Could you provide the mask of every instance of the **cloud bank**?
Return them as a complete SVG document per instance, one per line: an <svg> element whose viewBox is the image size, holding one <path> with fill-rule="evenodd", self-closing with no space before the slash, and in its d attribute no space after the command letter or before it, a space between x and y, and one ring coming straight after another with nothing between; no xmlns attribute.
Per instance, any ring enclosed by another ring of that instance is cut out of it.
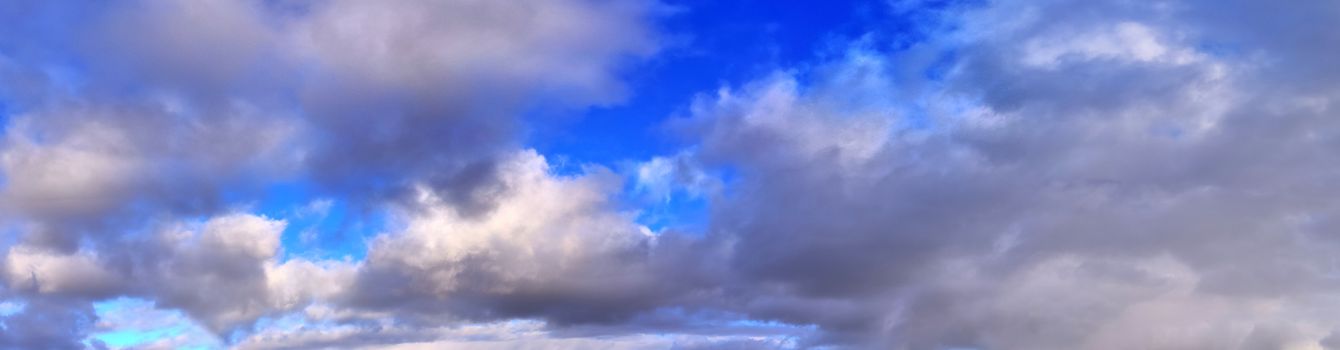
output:
<svg viewBox="0 0 1340 350"><path fill-rule="evenodd" d="M544 117L620 103L632 94L623 75L675 48L659 21L694 9L642 0L455 1L145 1L82 5L58 1L0 5L0 93L6 112L0 147L0 301L0 348L168 348L186 346L256 349L340 348L923 349L1327 349L1340 347L1338 210L1340 71L1331 63L1340 35L1325 26L1340 20L1340 4L1323 0L1274 4L1256 1L907 1L876 4L912 26L843 39L810 63L705 91L662 124L682 145L672 153L622 164L584 164L575 170L529 146L532 129L557 126ZM362 249L331 257L304 251L301 212L328 217L334 202L347 207L368 232L347 236L318 225L310 240L353 242ZM291 208L266 212L278 185L295 183L309 196L280 203ZM117 329L172 328L153 342L117 338ZM701 203L703 223L673 225L692 216L664 208L685 202ZM162 322L135 322L127 313L154 314ZM672 225L648 227L645 212Z"/></svg>

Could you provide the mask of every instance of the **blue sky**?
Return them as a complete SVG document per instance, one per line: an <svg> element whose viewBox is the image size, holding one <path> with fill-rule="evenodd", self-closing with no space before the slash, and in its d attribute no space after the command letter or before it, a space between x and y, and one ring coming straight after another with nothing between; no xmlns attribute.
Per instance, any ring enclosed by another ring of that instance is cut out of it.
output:
<svg viewBox="0 0 1340 350"><path fill-rule="evenodd" d="M735 86L779 70L791 70L821 63L826 58L843 54L848 44L865 39L877 42L880 47L896 48L919 40L925 13L957 3L953 1L928 2L919 12L892 14L895 10L878 1L832 1L819 6L801 2L741 1L681 1L665 3L669 12L660 24L669 43L664 53L624 73L631 95L628 100L613 106L597 107L583 112L582 116L553 130L536 130L535 148L549 154L572 157L579 161L608 163L672 153L684 143L664 127L666 119L684 114L690 100L701 94L709 94L723 86Z"/></svg>
<svg viewBox="0 0 1340 350"><path fill-rule="evenodd" d="M0 4L0 348L85 349L499 348L722 349L1117 349L1139 348L1340 349L1339 297L1336 187L1340 76L1331 65L1340 37L1326 25L1340 20L1336 2L1048 0L862 0L814 2L661 0L373 1L345 0L127 0L90 5L69 0Z"/></svg>

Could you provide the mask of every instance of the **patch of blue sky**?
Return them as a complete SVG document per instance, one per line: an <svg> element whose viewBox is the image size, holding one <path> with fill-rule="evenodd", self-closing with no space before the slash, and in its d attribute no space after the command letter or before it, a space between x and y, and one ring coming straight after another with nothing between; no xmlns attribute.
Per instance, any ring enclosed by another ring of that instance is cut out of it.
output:
<svg viewBox="0 0 1340 350"><path fill-rule="evenodd" d="M27 304L21 300L10 300L6 301L0 302L0 327L3 327L3 318L12 316L21 312L26 308Z"/></svg>
<svg viewBox="0 0 1340 350"><path fill-rule="evenodd" d="M959 61L959 53L957 49L951 48L946 48L939 51L936 57L923 71L923 78L933 82L940 82L944 80L956 65Z"/></svg>
<svg viewBox="0 0 1340 350"><path fill-rule="evenodd" d="M361 259L366 255L368 240L374 236L385 231L387 227L388 215L384 210L350 206L348 201L327 199L314 202L303 208L314 214L320 210L325 210L314 217L297 219L295 224L291 223L284 236L286 254L303 256L308 258Z"/></svg>
<svg viewBox="0 0 1340 350"><path fill-rule="evenodd" d="M687 309L680 307L659 308L654 311L640 316L631 323L645 322L649 324L654 324L668 320L683 320L684 330L692 332L707 330L715 332L729 329L734 331L725 333L764 335L798 335L819 332L818 326L806 324L792 324L774 320L765 320L751 319L745 314L717 310Z"/></svg>
<svg viewBox="0 0 1340 350"><path fill-rule="evenodd" d="M5 320L10 316L18 314L24 310L29 305L22 302L14 302L11 299L11 302L0 302L0 330L5 330L9 329L9 326L5 325Z"/></svg>
<svg viewBox="0 0 1340 350"><path fill-rule="evenodd" d="M680 10L664 18L661 25L670 43L659 56L629 71L624 78L632 95L621 104L591 108L580 118L562 119L558 127L533 129L527 143L549 159L556 174L569 175L582 173L582 164L601 164L611 167L673 153L692 141L679 137L666 120L686 116L689 100L724 86L738 86L778 71L793 71L804 82L815 66L849 53L850 44L858 41L871 52L886 52L904 49L926 40L930 34L949 25L942 21L943 13L961 5L982 2L974 0L939 0L907 2L911 6L893 6L883 1L841 0L818 6L803 3L756 0L735 1L671 0L667 4ZM648 202L637 193L625 193L626 200L645 205L638 213L638 222L657 232L668 229L703 230L708 214L707 199L676 192L664 199ZM892 81L871 81L870 96L854 96L853 108L875 108L905 117L902 128L930 129L934 118L923 106L893 105L891 90L896 87ZM918 78L939 81L951 70L958 58L955 51L938 52ZM723 177L730 175L730 169L720 169ZM883 61L883 56L869 58Z"/></svg>
<svg viewBox="0 0 1340 350"><path fill-rule="evenodd" d="M387 215L383 209L351 205L349 201L343 199L323 197L312 184L304 181L291 181L271 184L265 191L263 198L255 207L256 213L271 218L284 220L287 224L281 238L285 258L298 257L313 259L362 259L366 254L366 243L368 239L386 229Z"/></svg>
<svg viewBox="0 0 1340 350"><path fill-rule="evenodd" d="M671 230L681 233L700 233L706 231L709 215L711 197L720 193L720 185L726 180L726 172L715 169L680 169L680 160L676 157L658 157L646 162L636 163L629 162L622 164L622 171L630 180L625 182L619 198L630 210L636 212L635 221L655 233ZM693 178L684 179L685 175Z"/></svg>
<svg viewBox="0 0 1340 350"><path fill-rule="evenodd" d="M619 198L624 202L628 210L636 212L635 221L655 233L660 233L669 230L684 234L702 234L707 232L710 216L712 199L716 196L730 196L734 187L730 185L738 177L737 170L732 167L725 166L717 169L709 169L704 176L714 183L710 188L691 189L682 184L672 184L668 190L660 193L642 188L634 181L628 182Z"/></svg>
<svg viewBox="0 0 1340 350"><path fill-rule="evenodd" d="M635 219L638 224L645 226L652 231L657 233L672 230L685 233L704 232L707 228L709 209L709 202L706 197L689 195L682 193L675 193L662 200L644 204Z"/></svg>
<svg viewBox="0 0 1340 350"><path fill-rule="evenodd" d="M61 64L50 64L42 67L42 71L53 85L67 94L76 95L82 90L87 83L83 69L78 65L67 63Z"/></svg>
<svg viewBox="0 0 1340 350"><path fill-rule="evenodd" d="M4 93L0 91L0 141L4 141L8 137L7 132L10 122L11 109L9 106L8 98L6 98Z"/></svg>
<svg viewBox="0 0 1340 350"><path fill-rule="evenodd" d="M0 249L6 251L14 245L18 244L23 233L25 232L24 225L18 222L11 221L3 223L0 223ZM1 186L0 190L4 190Z"/></svg>
<svg viewBox="0 0 1340 350"><path fill-rule="evenodd" d="M819 6L801 2L784 2L760 0L728 1L696 0L670 0L667 4L680 10L664 18L661 25L670 43L661 55L630 70L624 78L632 95L624 103L591 109L581 117L562 122L569 125L534 130L528 143L544 155L570 157L571 161L611 165L627 159L644 159L673 152L684 145L665 125L665 120L683 114L695 95L716 90L722 86L734 86L780 70L802 65L816 59L814 52L833 51L842 42L862 35L870 25L879 23L886 6L880 1L838 0Z"/></svg>
<svg viewBox="0 0 1340 350"><path fill-rule="evenodd" d="M903 114L901 121L901 127L912 130L927 130L933 128L934 121L928 110L924 106L917 104L912 104L903 108Z"/></svg>
<svg viewBox="0 0 1340 350"><path fill-rule="evenodd" d="M740 327L753 327L766 328L777 327L788 328L811 329L817 329L817 326L810 325L800 326L794 325L772 320L739 319L741 320L735 320L728 323L729 326Z"/></svg>
<svg viewBox="0 0 1340 350"><path fill-rule="evenodd" d="M236 330L227 336L231 341L235 343L251 336L256 332L268 330L273 331L277 330L282 331L290 331L309 326L308 320L300 315L294 314L289 314L278 317L266 316L257 319L251 330L243 329Z"/></svg>
<svg viewBox="0 0 1340 350"><path fill-rule="evenodd" d="M1197 52L1220 58L1231 58L1241 56L1246 54L1243 45L1228 41L1205 40L1196 44L1195 48Z"/></svg>
<svg viewBox="0 0 1340 350"><path fill-rule="evenodd" d="M144 331L134 330L129 330L104 332L94 335L94 338L101 341L106 345L112 348L127 348L151 343L165 339L175 337L184 332L186 328L185 326L178 326L169 328Z"/></svg>
<svg viewBox="0 0 1340 350"><path fill-rule="evenodd" d="M98 340L112 349L121 349L136 348L154 344L170 343L171 347L181 349L217 349L222 347L216 338L206 330L191 320L179 311L157 309L152 301L141 299L124 297L95 303L94 310L99 319L97 327L88 340Z"/></svg>

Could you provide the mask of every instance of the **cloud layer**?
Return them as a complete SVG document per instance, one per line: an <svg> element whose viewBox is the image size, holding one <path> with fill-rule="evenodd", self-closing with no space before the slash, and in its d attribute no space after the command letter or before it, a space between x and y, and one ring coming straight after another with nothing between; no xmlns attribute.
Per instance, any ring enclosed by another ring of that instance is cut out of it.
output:
<svg viewBox="0 0 1340 350"><path fill-rule="evenodd" d="M631 94L620 77L670 46L658 20L692 10L646 1L143 1L83 6L62 2L0 4L0 97L8 110L0 143L0 282L0 348L121 348L107 330L190 323L140 347L333 348L482 348L1305 349L1340 348L1338 210L1340 73L1331 63L1340 35L1324 26L1340 20L1340 6L1333 2L1081 1L895 2L881 12L916 26L843 39L809 63L704 92L664 123L684 146L657 158L572 167L528 147L529 130L556 125L543 118L621 102ZM307 215L327 216L333 202L347 207L369 233L348 236L319 225L310 235L294 232ZM303 251L305 240L343 241L362 248L334 257ZM267 212L277 186L295 183L310 193ZM152 313L171 321L137 324L118 312ZM704 223L693 221L682 203L698 203Z"/></svg>

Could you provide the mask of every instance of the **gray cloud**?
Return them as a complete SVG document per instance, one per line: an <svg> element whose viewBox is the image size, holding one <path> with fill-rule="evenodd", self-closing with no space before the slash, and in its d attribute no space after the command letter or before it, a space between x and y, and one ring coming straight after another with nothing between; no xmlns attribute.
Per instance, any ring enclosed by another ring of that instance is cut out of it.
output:
<svg viewBox="0 0 1340 350"><path fill-rule="evenodd" d="M640 1L595 2L591 1L455 2L397 1L382 2L339 1L309 4L309 13L286 33L294 57L312 63L305 67L311 77L300 88L297 94L313 125L312 149L306 161L314 179L350 195L408 197L416 184L426 184L444 198L479 211L489 208L488 192L496 190L497 160L516 148L521 129L517 116L538 107L565 108L617 101L624 92L611 72L627 59L652 53L658 47L645 23L654 4Z"/></svg>
<svg viewBox="0 0 1340 350"><path fill-rule="evenodd" d="M349 284L354 266L348 263L297 259L278 261L280 235L286 223L246 214L230 214L212 218L202 223L177 222L165 224L148 240L130 240L124 244L99 250L85 249L71 254L30 245L18 245L10 248L3 263L5 284L25 300L63 300L78 304L124 296L153 300L157 307L180 310L202 324L207 329L222 335L249 328L257 319L303 308L317 298L328 298ZM134 251L138 254L117 254L116 251Z"/></svg>
<svg viewBox="0 0 1340 350"><path fill-rule="evenodd" d="M279 260L277 240L284 223L256 226L267 219L233 213L275 181L315 181L324 193L377 209L387 198L408 206L413 191L423 188L469 212L486 213L499 183L496 162L514 152L525 130L518 120L537 107L568 109L617 102L625 94L615 74L626 62L654 53L659 45L648 22L658 5L648 1L535 1L510 3L402 1L375 2L239 1L190 2L147 0L85 7L66 2L0 4L6 34L0 36L0 91L13 108L0 149L4 185L0 192L0 221L22 235L6 240L6 281L20 299L59 298L77 306L118 296L148 298L165 308L179 309L219 335L247 329L258 318L303 308L327 291L308 284L323 275L335 279L349 266L336 261ZM263 247L235 247L252 239L273 243ZM176 227L203 216L202 229ZM82 340L86 323L65 340ZM349 283L331 280L329 288L342 288Z"/></svg>
<svg viewBox="0 0 1340 350"><path fill-rule="evenodd" d="M520 153L500 167L504 192L496 194L497 207L476 219L429 192L420 192L422 211L409 212L403 232L382 236L371 244L368 260L351 297L351 305L389 311L408 321L421 314L423 320L438 319L444 314L462 318L483 320L542 317L556 323L614 322L650 308L661 296L649 259L654 239L646 229L634 223L630 213L619 213L608 200L619 185L612 173L597 173L577 178L552 178L545 160L532 153Z"/></svg>
<svg viewBox="0 0 1340 350"><path fill-rule="evenodd" d="M90 302L65 300L58 298L30 298L21 312L0 318L0 347L26 349L85 349L82 341L88 334L89 327L98 320Z"/></svg>
<svg viewBox="0 0 1340 350"><path fill-rule="evenodd" d="M635 193L656 200L688 194L709 201L707 232L650 232L618 198L625 187L618 174L594 166L577 175L556 175L542 155L520 150L526 112L614 103L625 94L616 77L625 60L655 53L654 2L561 0L509 2L130 2L68 13L64 3L0 5L15 34L0 35L0 92L22 105L0 145L3 220L25 234L8 240L1 271L8 298L26 301L23 311L3 317L0 347L78 348L97 319L91 302L123 296L153 300L156 308L177 309L216 335L242 334L241 348L424 347L804 348L1177 349L1270 349L1335 347L1337 297L1337 169L1336 72L1329 66L1340 35L1320 27L1340 14L1330 1L1302 1L1286 6L1247 2L1008 1L949 7L926 42L888 53L856 40L836 59L703 96L674 124L693 144L678 154L639 166ZM285 179L314 179L324 192L391 212L394 223L370 241L366 260L358 262L281 258L282 221L239 212L229 195L256 193L260 184ZM85 67L83 82L41 66L64 54L85 57L106 57ZM266 317L301 318L302 327L257 326ZM48 32L51 20L87 24ZM931 58L956 57L947 69Z"/></svg>
<svg viewBox="0 0 1340 350"><path fill-rule="evenodd" d="M917 349L961 346L1000 349L1073 348L1289 348L1315 345L1336 326L1337 318L1308 311L1334 309L1334 243L1325 232L1336 213L1330 181L1335 169L1332 87L1287 78L1317 69L1307 56L1314 49L1255 44L1259 36L1316 37L1308 42L1324 45L1326 34L1296 27L1248 26L1218 22L1221 11L1257 11L1251 4L1058 2L996 3L966 11L957 34L898 53L876 53L855 44L846 58L817 69L803 80L784 73L701 100L682 127L702 140L699 156L706 163L740 172L732 194L715 201L711 235L733 242L731 288L747 297L735 307L759 318L821 326L840 344ZM907 67L927 50L955 50L961 59L942 82L908 83L927 66ZM1270 24L1289 16L1253 12L1252 20ZM1215 51L1208 42L1234 47L1236 52ZM866 96L912 96L903 101ZM1208 16L1205 21L1182 21L1187 17Z"/></svg>
<svg viewBox="0 0 1340 350"><path fill-rule="evenodd" d="M417 183L427 183L444 197L483 210L494 175L496 158L517 147L520 115L535 107L575 107L617 101L623 92L613 73L625 60L653 53L657 46L646 21L655 4L640 2L543 1L501 4L423 1L286 3L215 1L189 4L158 0L131 2L70 18L22 17L22 13L69 10L62 4L5 6L5 15L15 17L20 36L47 37L47 41L5 40L18 62L3 66L8 89L22 108L6 138L6 171L15 183L6 194L6 207L46 226L109 221L112 216L127 217L120 203L146 201L146 207L172 207L184 214L209 214L223 207L222 188L249 194L247 183L301 176L327 186L332 193L356 199L401 198ZM54 74L41 66L62 64L49 51L70 46L71 56L91 62L70 74ZM53 227L40 237L68 250L90 227ZM108 178L64 179L54 173L88 174L84 171L111 170ZM42 28L66 20L71 28L48 35ZM77 192L75 201L55 187ZM105 169L71 169L102 165Z"/></svg>
<svg viewBox="0 0 1340 350"><path fill-rule="evenodd" d="M0 199L7 220L33 225L32 233L26 239L42 245L68 251L77 247L81 239L104 240L114 238L118 229L142 225L159 211L179 215L208 214L225 208L224 187L250 192L259 186L259 180L278 177L293 171L283 165L296 157L285 149L294 133L292 122L266 120L254 110L241 106L202 115L179 114L170 103L148 103L141 105L102 105L95 103L76 103L16 116L8 129L0 159L8 184Z"/></svg>

